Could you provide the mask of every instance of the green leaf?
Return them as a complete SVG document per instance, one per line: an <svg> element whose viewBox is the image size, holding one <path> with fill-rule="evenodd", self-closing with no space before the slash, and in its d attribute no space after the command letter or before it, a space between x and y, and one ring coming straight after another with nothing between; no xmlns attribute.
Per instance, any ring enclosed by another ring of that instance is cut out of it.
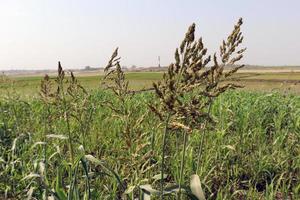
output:
<svg viewBox="0 0 300 200"><path fill-rule="evenodd" d="M84 200L87 199L87 200L90 199L91 194L90 193L90 182L88 170L88 165L86 160L83 156L83 158L81 158L81 163L84 170L85 175L86 183L85 187Z"/></svg>
<svg viewBox="0 0 300 200"><path fill-rule="evenodd" d="M57 170L56 182L55 191L57 195L59 198L59 200L67 200L67 196L63 188L62 179L61 173L61 169L60 166Z"/></svg>
<svg viewBox="0 0 300 200"><path fill-rule="evenodd" d="M99 160L93 156L91 155L85 155L85 158L89 161L95 164L100 166L105 170L109 171L116 179L123 189L124 190L126 190L126 188L123 184L120 178L117 173L113 170L106 166L104 162Z"/></svg>
<svg viewBox="0 0 300 200"><path fill-rule="evenodd" d="M79 197L77 187L77 179L78 167L78 163L80 162L78 162L80 158L77 158L76 160L75 158L74 169L72 169L72 171L74 170L74 173L72 173L72 177L73 179L70 186L68 194L68 200L79 199Z"/></svg>
<svg viewBox="0 0 300 200"><path fill-rule="evenodd" d="M137 186L130 186L126 189L125 194L129 194L133 192L136 187Z"/></svg>

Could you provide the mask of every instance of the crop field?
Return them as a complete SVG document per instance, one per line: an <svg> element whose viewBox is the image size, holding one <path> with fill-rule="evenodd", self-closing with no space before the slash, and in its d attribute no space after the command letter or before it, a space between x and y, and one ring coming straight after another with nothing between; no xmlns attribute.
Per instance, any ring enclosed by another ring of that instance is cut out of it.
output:
<svg viewBox="0 0 300 200"><path fill-rule="evenodd" d="M235 74L232 78L235 82L243 86L245 86L239 90L251 91L266 92L274 91L285 92L290 92L298 94L300 93L300 72L278 72L274 71L268 72L261 72L254 70L245 72L244 73L242 69L240 73ZM35 75L36 76L12 76L0 77L0 94L5 95L10 93L15 92L19 93L21 97L28 97L37 96L40 87L40 83L43 76L41 73L39 76ZM146 89L152 87L152 83L161 80L163 73L161 72L129 72L125 75L129 82L129 85L132 90ZM100 72L87 75L79 72L75 75L77 75L80 82L86 89L91 91L99 89L101 81L103 77Z"/></svg>
<svg viewBox="0 0 300 200"><path fill-rule="evenodd" d="M89 164L90 199L113 199L120 195L118 179L126 181L127 189L137 190L150 184L159 188L160 151L162 152L161 142L165 125L150 111L148 105L157 101L153 92L145 92L126 99L126 104L122 105L117 96L100 88L103 76L79 76L78 82L88 90L89 95L85 98L80 95L74 99L68 96L66 112L70 112L70 122L62 116L64 112L61 105L45 103L39 93L41 89L41 77L19 77L7 79L1 83L0 108L0 145L1 151L0 196L27 198L28 192L37 198L45 195L36 180L47 173L47 182L55 191L65 195L73 181L74 172L78 173L76 183L78 192L84 193L86 180L84 168L77 166L72 169L67 135L71 133L75 161L83 155L92 155L98 162ZM212 105L211 114L217 121L212 126L200 131L194 130L189 137L189 144L186 148L186 162L183 179L185 185L189 185L189 175L195 173L199 175L204 193L208 199L282 199L286 197L293 199L299 198L300 186L299 178L300 174L300 99L297 81L299 74L277 73L239 73L232 77L233 81L243 84L246 87L233 91L229 91L219 96ZM179 180L183 141L182 131L175 131L168 136L166 164L166 182L171 185ZM150 72L126 73L130 89L135 90L152 87L152 83L162 80L162 73ZM112 99L113 106L131 112L129 120L110 109L109 99ZM205 137L200 164L197 161L199 144L204 133ZM123 130L128 122L131 127L128 134ZM117 174L118 178L113 177L112 171ZM54 76L50 79L55 84ZM100 165L104 160L105 166Z"/></svg>
<svg viewBox="0 0 300 200"><path fill-rule="evenodd" d="M23 101L13 97L1 99L0 104L1 169L0 188L0 196L17 197L24 197L22 193L26 188L33 193L36 198L43 195L43 191L33 179L37 179L40 173L46 175L49 186L55 188L55 192L66 191L73 181L74 172L78 173L76 183L79 191L84 191L85 184L84 169L80 166L71 169L67 135L71 130L73 147L75 152L74 160L78 160L82 154L89 154L102 161L123 180L130 180L127 186L138 186L146 183L157 184L159 177L159 168L163 125L149 110L147 104L151 103L156 100L152 93L139 94L126 101L125 108L131 111L131 120L133 135L125 135L122 131L126 122L117 116L106 106L101 104L109 99L113 99L115 108L123 108L113 94L99 90L94 90L87 99L83 99L71 107L71 102L68 102L70 116L75 115L69 122L63 117L61 105L45 105L42 100L34 99ZM230 91L218 97L212 106L212 114L218 121L210 128L205 131L194 131L190 134L189 143L186 149L185 184L189 184L189 175L196 171L198 147L202 135L205 134L203 149L199 167L196 172L203 184L203 190L209 199L282 199L281 197L288 196L294 199L299 198L300 186L299 178L300 168L300 96L292 94L284 95L279 92L266 93L243 91ZM99 160L99 165L92 163L90 173L91 195L93 199L112 199L119 195L119 182L113 176L108 174L109 170L102 168ZM170 183L179 181L180 163L183 136L180 131L170 133L167 146L169 154L166 158L166 177ZM96 79L92 77L93 82L96 86ZM38 79L31 82L41 83ZM43 145L47 141L47 150ZM42 163L47 159L47 165ZM80 148L83 144L84 149ZM79 80L83 82L84 78Z"/></svg>
<svg viewBox="0 0 300 200"><path fill-rule="evenodd" d="M299 72L251 72L240 70L242 66L236 64L243 56L244 48L240 48L243 39L240 29L243 20L240 19L226 41L221 44L219 56L208 57L201 39L194 40L195 23L189 28L181 45L175 52L174 61L165 73L157 72L122 72L117 48L113 53L103 73L86 76L65 71L59 62L56 74L42 76L2 76L0 80L0 199L37 199L54 200L105 199L138 200L168 199L187 200L260 199L265 200L300 199L300 103ZM235 68L225 70L229 65Z"/></svg>

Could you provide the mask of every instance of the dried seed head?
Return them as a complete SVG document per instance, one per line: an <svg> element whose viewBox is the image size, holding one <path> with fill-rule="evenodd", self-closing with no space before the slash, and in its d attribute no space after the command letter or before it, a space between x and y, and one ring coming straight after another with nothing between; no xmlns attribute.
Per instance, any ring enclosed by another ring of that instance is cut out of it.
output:
<svg viewBox="0 0 300 200"><path fill-rule="evenodd" d="M60 60L58 63L58 74L59 76L62 72L63 71L61 65Z"/></svg>
<svg viewBox="0 0 300 200"><path fill-rule="evenodd" d="M192 24L189 28L180 46L180 48L175 50L175 64L170 65L167 73L164 73L162 82L154 84L154 89L157 96L160 100L160 105L155 110L155 112L159 113L160 119L165 118L170 111L173 116L181 120L183 124L188 124L195 127L202 127L198 124L206 120L212 121L206 108L213 100L215 97L229 89L238 87L233 84L222 86L219 84L229 76L237 71L241 66L234 69L226 73L223 73L224 67L229 64L233 64L241 59L242 59L245 49L238 50L239 46L242 42L243 38L240 28L243 20L240 19L232 32L228 37L226 42L223 39L220 49L220 59L222 62L218 63L218 58L216 54L213 55L213 63L212 67L205 69L211 60L211 56L206 56L207 50L204 46L201 37L198 41L194 41L195 24Z"/></svg>
<svg viewBox="0 0 300 200"><path fill-rule="evenodd" d="M106 72L111 68L114 67L116 61L117 61L121 58L117 58L118 54L118 46L114 51L107 65L104 69L105 73Z"/></svg>
<svg viewBox="0 0 300 200"><path fill-rule="evenodd" d="M128 88L129 82L125 80L125 75L121 68L120 61L119 63L120 57L118 57L118 48L116 48L111 57L107 65L104 70L105 72L104 78L102 84L103 85L117 95L119 98L124 100L125 96L129 94L134 94L134 93L129 91ZM108 80L110 82L105 82Z"/></svg>
<svg viewBox="0 0 300 200"><path fill-rule="evenodd" d="M192 43L194 40L195 25L195 23L193 23L189 28L187 33L186 34L186 40L188 43Z"/></svg>
<svg viewBox="0 0 300 200"><path fill-rule="evenodd" d="M58 78L62 80L63 78L64 80L64 74L65 76L64 70L62 68L60 61L58 63Z"/></svg>
<svg viewBox="0 0 300 200"><path fill-rule="evenodd" d="M180 46L180 53L182 54L184 51L186 46L191 44L194 40L195 24L194 22L189 28L186 34L185 33L185 37Z"/></svg>
<svg viewBox="0 0 300 200"><path fill-rule="evenodd" d="M43 101L46 102L44 101L48 101L48 97L52 96L51 95L51 85L49 76L46 74L42 80L41 82L40 91L40 96L41 96Z"/></svg>
<svg viewBox="0 0 300 200"><path fill-rule="evenodd" d="M76 79L72 71L71 71L70 75L71 73L71 79L72 83L75 83L76 81Z"/></svg>
<svg viewBox="0 0 300 200"><path fill-rule="evenodd" d="M175 62L176 67L175 71L178 72L180 67L180 56L178 50L178 48L176 48L175 54L175 58L176 64Z"/></svg>

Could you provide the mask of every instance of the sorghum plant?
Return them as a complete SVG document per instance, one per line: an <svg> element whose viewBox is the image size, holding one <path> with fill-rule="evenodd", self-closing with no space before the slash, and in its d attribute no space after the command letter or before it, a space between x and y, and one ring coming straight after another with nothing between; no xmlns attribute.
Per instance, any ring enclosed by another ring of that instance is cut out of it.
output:
<svg viewBox="0 0 300 200"><path fill-rule="evenodd" d="M161 196L163 199L164 181L163 177L165 165L164 163L165 155L165 149L167 142L168 131L172 128L182 129L184 135L183 150L181 161L178 198L180 198L181 185L185 158L185 152L188 138L188 134L192 133L192 130L202 130L207 122L214 122L209 112L209 108L214 99L219 95L227 90L236 88L241 86L231 83L225 82L228 78L244 65L234 66L234 64L242 58L245 48L239 49L240 45L243 41L243 37L240 28L242 24L242 19L239 19L232 32L228 37L226 41L223 41L220 47L220 52L219 57L215 54L211 56L207 56L207 50L204 46L202 39L196 40L194 35L195 31L195 23L190 26L179 48L175 52L175 63L170 64L168 68L168 72L164 74L162 81L153 84L156 95L160 101L157 105L149 105L150 109L158 116L160 120L165 122L165 129L162 144L161 182ZM225 72L225 67L230 65L235 67ZM209 67L212 56L213 63Z"/></svg>
<svg viewBox="0 0 300 200"><path fill-rule="evenodd" d="M146 172L153 168L154 164L150 162L153 153L152 149L148 148L150 145L150 137L149 132L145 132L142 125L144 122L147 113L138 116L140 106L138 105L129 106L132 101L134 96L134 92L130 91L128 87L130 83L125 79L125 75L120 66L120 59L118 56L118 49L116 49L112 55L105 69L105 73L103 83L105 87L112 91L117 100L118 101L108 100L101 102L102 106L109 108L116 120L119 120L121 124L120 135L123 141L122 146L123 151L119 152L118 159L121 163L121 167L120 171L127 186L126 189L125 194L131 194L133 200L138 194L138 186L142 184L145 177Z"/></svg>

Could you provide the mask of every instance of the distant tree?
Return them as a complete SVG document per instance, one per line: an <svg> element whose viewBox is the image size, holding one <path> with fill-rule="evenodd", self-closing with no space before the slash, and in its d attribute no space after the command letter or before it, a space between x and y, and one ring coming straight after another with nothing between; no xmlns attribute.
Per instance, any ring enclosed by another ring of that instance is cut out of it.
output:
<svg viewBox="0 0 300 200"><path fill-rule="evenodd" d="M83 69L89 71L89 70L93 69L89 66L87 66Z"/></svg>

